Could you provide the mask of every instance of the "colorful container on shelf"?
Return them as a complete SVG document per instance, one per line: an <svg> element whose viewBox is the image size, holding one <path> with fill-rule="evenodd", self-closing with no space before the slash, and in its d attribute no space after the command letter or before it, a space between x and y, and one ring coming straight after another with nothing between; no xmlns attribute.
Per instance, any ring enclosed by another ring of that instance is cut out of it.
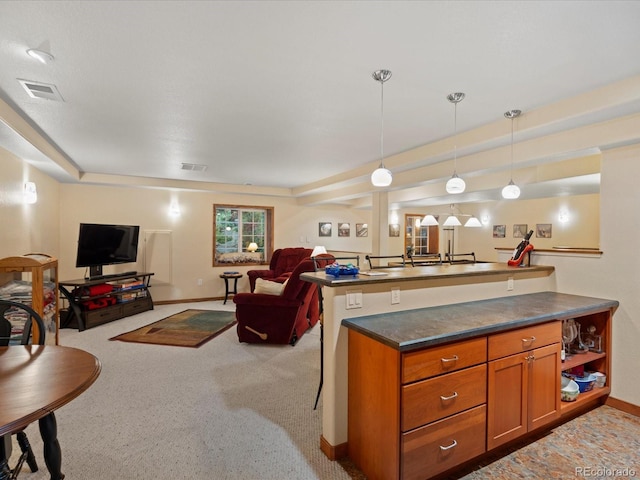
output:
<svg viewBox="0 0 640 480"><path fill-rule="evenodd" d="M325 267L325 272L327 275L331 275L335 277L344 276L355 276L359 273L359 269L351 264L345 265L341 265L337 263L333 263Z"/></svg>

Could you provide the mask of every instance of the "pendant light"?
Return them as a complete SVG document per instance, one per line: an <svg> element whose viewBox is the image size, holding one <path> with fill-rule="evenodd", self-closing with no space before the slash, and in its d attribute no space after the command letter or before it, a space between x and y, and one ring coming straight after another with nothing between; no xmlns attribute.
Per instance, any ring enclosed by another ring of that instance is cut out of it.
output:
<svg viewBox="0 0 640 480"><path fill-rule="evenodd" d="M510 180L507 186L502 189L502 197L505 199L517 199L520 195L520 189L513 181L513 135L514 127L513 129L514 119L521 115L521 110L514 109L506 112L504 114L505 117L511 119L511 161L510 176Z"/></svg>
<svg viewBox="0 0 640 480"><path fill-rule="evenodd" d="M465 94L460 92L454 93L447 96L448 101L454 104L454 171L452 177L446 182L446 191L450 194L458 194L464 192L466 185L463 179L457 175L457 144L456 146L457 138L457 104L465 98Z"/></svg>
<svg viewBox="0 0 640 480"><path fill-rule="evenodd" d="M380 187L386 187L392 184L392 172L386 168L383 163L384 155L383 141L384 133L384 83L392 77L392 71L383 69L375 71L372 75L373 79L381 83L381 124L380 147L380 165L371 175L371 182L373 186Z"/></svg>

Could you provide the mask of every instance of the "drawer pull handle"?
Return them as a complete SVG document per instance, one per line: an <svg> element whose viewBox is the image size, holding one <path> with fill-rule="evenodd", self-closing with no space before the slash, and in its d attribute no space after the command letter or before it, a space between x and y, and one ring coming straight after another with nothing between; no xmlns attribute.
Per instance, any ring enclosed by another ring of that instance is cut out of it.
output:
<svg viewBox="0 0 640 480"><path fill-rule="evenodd" d="M457 444L456 440L454 439L450 445L446 446L444 446L440 445L440 449L443 451L445 451L455 447Z"/></svg>
<svg viewBox="0 0 640 480"><path fill-rule="evenodd" d="M457 397L458 396L457 392L454 391L453 395L447 397L443 396L440 396L440 397L442 401L446 401L451 400Z"/></svg>
<svg viewBox="0 0 640 480"><path fill-rule="evenodd" d="M536 337L535 336L531 336L531 337L527 339L525 338L522 339L522 343L525 344L529 343L531 346L536 339Z"/></svg>
<svg viewBox="0 0 640 480"><path fill-rule="evenodd" d="M443 363L454 362L458 360L460 358L456 355L452 355L454 356L450 358L441 358L441 362Z"/></svg>

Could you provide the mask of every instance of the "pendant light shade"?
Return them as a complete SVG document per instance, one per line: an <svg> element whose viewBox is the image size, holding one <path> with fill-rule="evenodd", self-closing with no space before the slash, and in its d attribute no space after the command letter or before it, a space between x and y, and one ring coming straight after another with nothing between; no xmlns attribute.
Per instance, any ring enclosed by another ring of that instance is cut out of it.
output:
<svg viewBox="0 0 640 480"><path fill-rule="evenodd" d="M437 220L433 215L429 214L423 218L421 222L421 226L434 226L439 225L438 221Z"/></svg>
<svg viewBox="0 0 640 480"><path fill-rule="evenodd" d="M521 115L521 111L516 109L504 113L504 117L511 119L511 159L510 176L510 180L508 184L502 190L502 197L505 199L515 199L519 198L520 194L520 188L514 183L513 178L513 127L514 119Z"/></svg>
<svg viewBox="0 0 640 480"><path fill-rule="evenodd" d="M392 77L392 71L383 69L373 72L372 76L376 81L380 82L381 88L381 122L380 145L380 166L371 174L371 182L374 187L386 187L392 184L392 172L386 168L383 163L384 155L384 83Z"/></svg>
<svg viewBox="0 0 640 480"><path fill-rule="evenodd" d="M464 225L464 227L474 227L472 228L482 227L482 225L480 221L474 216L471 216Z"/></svg>
<svg viewBox="0 0 640 480"><path fill-rule="evenodd" d="M458 226L462 225L458 218L454 215L450 215L445 221L442 226Z"/></svg>
<svg viewBox="0 0 640 480"><path fill-rule="evenodd" d="M465 93L458 92L447 95L448 101L454 104L454 171L452 177L446 182L446 191L450 194L458 194L464 192L466 185L463 179L457 175L457 104L465 98Z"/></svg>

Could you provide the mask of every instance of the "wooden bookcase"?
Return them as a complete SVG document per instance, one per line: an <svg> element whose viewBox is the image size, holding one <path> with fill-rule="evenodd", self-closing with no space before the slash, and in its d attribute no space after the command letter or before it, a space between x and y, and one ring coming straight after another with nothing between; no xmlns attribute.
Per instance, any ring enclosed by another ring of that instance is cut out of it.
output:
<svg viewBox="0 0 640 480"><path fill-rule="evenodd" d="M46 328L45 339L46 344L58 344L59 330L58 262L56 258L45 254L37 253L31 253L27 255L7 257L0 260L0 298L24 303L32 307L42 318ZM38 335L37 326L34 324L34 335Z"/></svg>

